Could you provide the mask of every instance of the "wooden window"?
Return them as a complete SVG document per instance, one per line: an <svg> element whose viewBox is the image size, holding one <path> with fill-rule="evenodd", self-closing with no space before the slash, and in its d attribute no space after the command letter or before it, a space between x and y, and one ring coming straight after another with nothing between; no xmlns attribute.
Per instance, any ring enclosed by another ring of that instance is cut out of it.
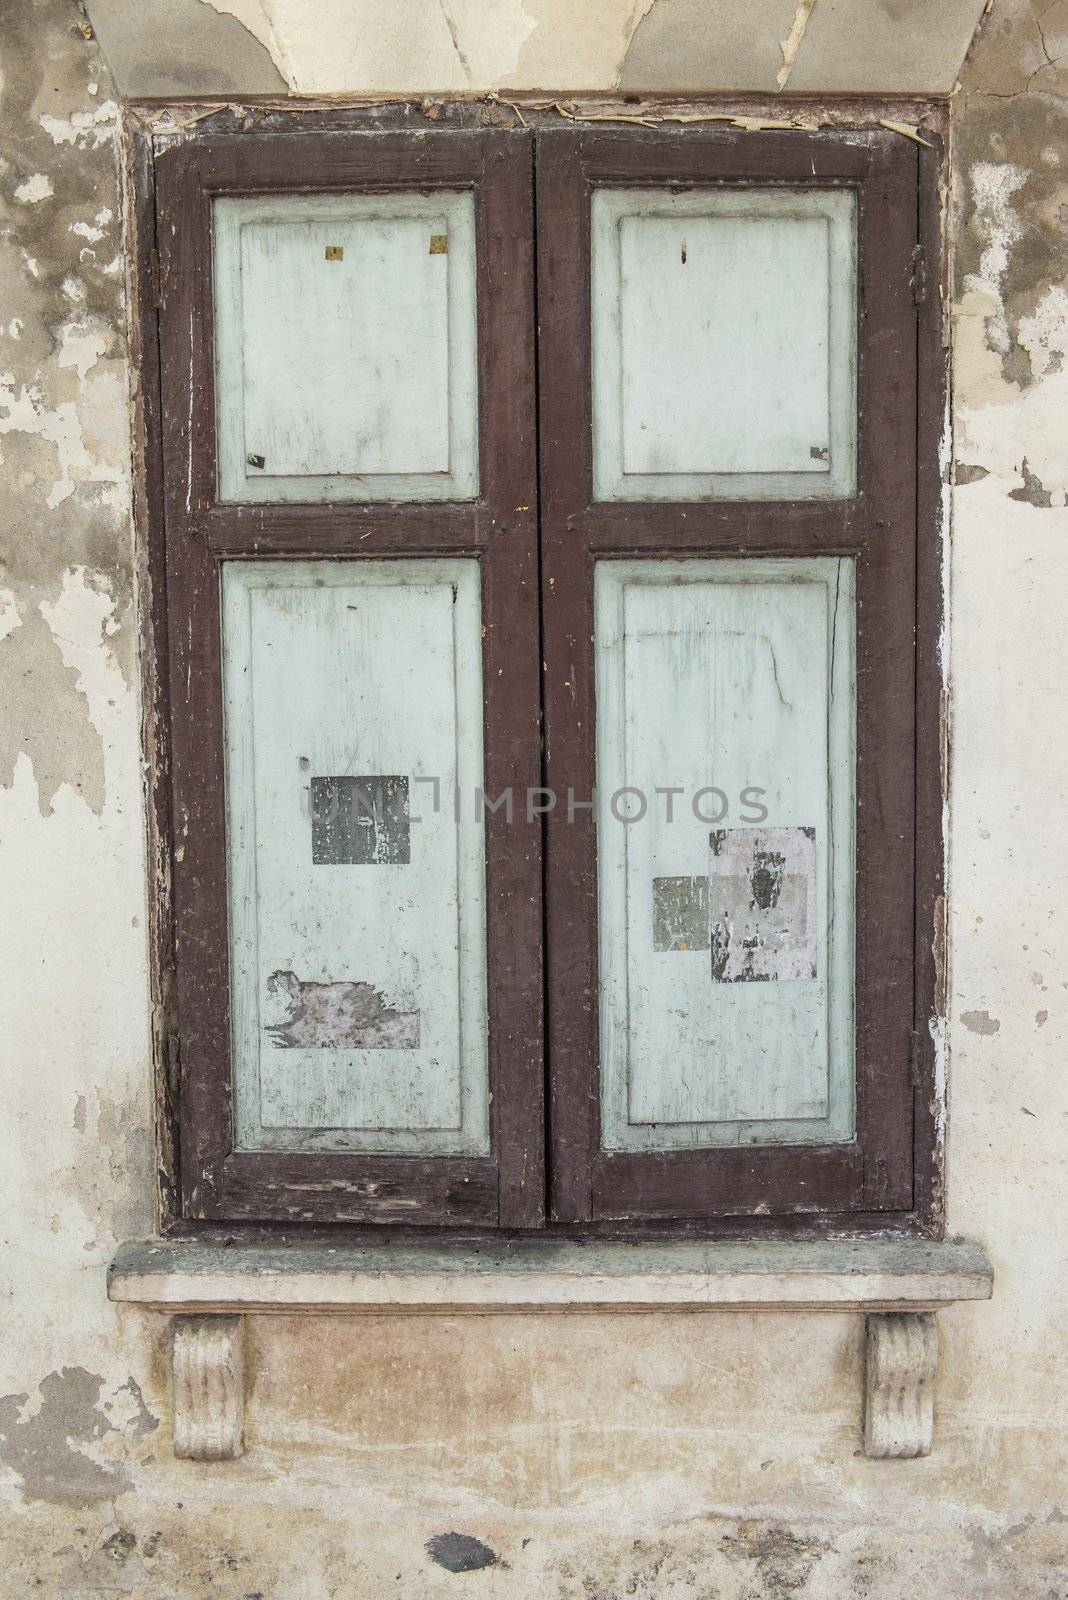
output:
<svg viewBox="0 0 1068 1600"><path fill-rule="evenodd" d="M922 294L922 250L936 251L936 156L886 128L810 133L576 128L534 111L512 130L393 131L357 114L326 130L215 133L177 143L154 158L163 493L155 555L165 552L166 593L157 610L170 763L158 783L171 834L173 904L161 960L173 969L180 1066L177 1212L187 1223L336 1224L589 1231L931 1225L934 1176L931 942L940 858L933 492L938 383L935 316Z"/></svg>
<svg viewBox="0 0 1068 1600"><path fill-rule="evenodd" d="M524 793L540 783L531 152L525 136L355 133L191 140L157 160L173 820L176 1001L181 1064L180 1169L183 1214L193 1218L529 1227L544 1221L540 827L474 808L475 791Z"/></svg>

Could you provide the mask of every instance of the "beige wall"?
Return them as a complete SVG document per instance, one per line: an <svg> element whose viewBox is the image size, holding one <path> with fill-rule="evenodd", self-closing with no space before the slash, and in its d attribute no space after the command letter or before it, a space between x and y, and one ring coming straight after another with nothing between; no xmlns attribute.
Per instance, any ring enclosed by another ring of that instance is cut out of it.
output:
<svg viewBox="0 0 1068 1600"><path fill-rule="evenodd" d="M923 1462L876 1462L858 1455L860 1327L854 1318L797 1314L255 1322L247 1457L222 1468L172 1460L161 1326L106 1304L103 1269L117 1239L151 1232L153 1188L140 728L116 86L68 0L10 0L0 17L0 555L0 866L4 1095L0 1134L4 1309L0 1373L0 1596L301 1597L487 1593L671 1600L925 1596L1046 1600L1068 1587L1065 1325L1068 927L1064 864L1068 631L1066 173L1068 16L1062 3L997 0L954 99L955 449L949 637L953 750L948 1162L950 1231L985 1242L998 1270L994 1303L945 1312L935 1454ZM789 88L951 89L978 7L871 0L748 8L744 29L724 6L679 0L513 0L437 7L360 2L322 21L307 0L219 3L176 0L158 45L103 0L93 12L127 90L137 69L194 89L321 89L622 86L771 89L790 55ZM483 1538L508 1567L452 1576L427 1558L425 1541L452 1528Z"/></svg>

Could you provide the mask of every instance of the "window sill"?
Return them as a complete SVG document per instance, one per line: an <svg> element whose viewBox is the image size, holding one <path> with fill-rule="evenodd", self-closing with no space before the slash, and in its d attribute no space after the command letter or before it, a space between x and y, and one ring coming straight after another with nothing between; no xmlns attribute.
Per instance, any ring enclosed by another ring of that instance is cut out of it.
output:
<svg viewBox="0 0 1068 1600"><path fill-rule="evenodd" d="M225 1245L187 1241L141 1241L121 1245L108 1271L109 1298L168 1313L357 1313L375 1311L426 1313L598 1310L634 1311L697 1308L793 1308L893 1312L929 1312L954 1301L990 1298L994 1274L981 1245L923 1240L632 1244L628 1243L575 1243L533 1239L472 1246L444 1244L288 1245Z"/></svg>
<svg viewBox="0 0 1068 1600"><path fill-rule="evenodd" d="M835 1310L867 1313L863 1450L871 1457L915 1457L930 1453L939 1342L933 1312L955 1301L988 1299L992 1292L993 1270L981 1245L915 1240L637 1244L592 1244L531 1240L474 1246L424 1245L227 1245L154 1240L122 1244L108 1270L109 1298L172 1316L173 1440L176 1456L202 1460L232 1459L244 1453L244 1326L246 1314L470 1313L735 1309Z"/></svg>

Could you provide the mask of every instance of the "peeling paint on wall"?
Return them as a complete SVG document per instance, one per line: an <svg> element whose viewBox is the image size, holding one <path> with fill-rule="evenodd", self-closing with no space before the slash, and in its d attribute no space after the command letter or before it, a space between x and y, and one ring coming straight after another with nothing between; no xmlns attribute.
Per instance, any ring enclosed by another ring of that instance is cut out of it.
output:
<svg viewBox="0 0 1068 1600"><path fill-rule="evenodd" d="M1058 5L1005 0L992 13L975 48L958 108L956 199L959 226L956 239L957 451L961 464L995 473L1019 498L1042 509L1064 507L1068 493L1068 463L1062 419L1068 405L1068 41L1068 19Z"/></svg>
<svg viewBox="0 0 1068 1600"><path fill-rule="evenodd" d="M1055 1174L1052 1142L1068 1114L1063 1062L1064 1004L1049 1004L1047 1026L1037 1033L1031 971L1068 961L1068 921L1063 910L1062 867L1050 852L1050 839L1061 837L1068 798L1068 759L1063 742L1044 731L1062 723L1068 647L1064 618L1068 581L1068 452L1066 448L1068 311L1068 13L1048 0L996 0L966 63L954 109L954 165L951 224L955 259L953 376L955 449L952 545L952 680L949 1070L947 1223L997 1242L1007 1269L1022 1288L994 1305L987 1335L1014 1363L1045 1370L1060 1393L1045 1347L1065 1314L1056 1283L1066 1247L1063 1212L1054 1220L1050 1207L1064 1176ZM1062 1044L1052 1048L1048 1030L1057 1027Z"/></svg>
<svg viewBox="0 0 1068 1600"><path fill-rule="evenodd" d="M656 0L634 39L620 81L620 88L643 92L705 89L720 92L797 93L946 94L951 91L982 10L985 0L819 0L763 0L759 8L737 4L735 0Z"/></svg>
<svg viewBox="0 0 1068 1600"><path fill-rule="evenodd" d="M146 1408L139 1387L132 1380L103 1401L104 1378L81 1367L66 1367L43 1378L35 1401L26 1394L0 1395L0 1462L18 1474L26 1497L51 1503L83 1506L100 1500L111 1500L129 1488L132 1480L125 1462L99 1447L138 1443L159 1425Z"/></svg>
<svg viewBox="0 0 1068 1600"><path fill-rule="evenodd" d="M201 0L202 5L237 19L268 52L290 90L304 94L435 92L515 88L602 91L614 88L775 92L787 87L811 92L949 93L983 5L983 0L939 0L939 4L890 5L884 0L825 0L826 22L814 0L764 0L758 14L729 0L397 0L387 7L374 0ZM106 0L110 12L122 1Z"/></svg>
<svg viewBox="0 0 1068 1600"><path fill-rule="evenodd" d="M7 157L0 171L0 273L5 311L0 336L0 581L12 597L0 650L0 786L11 784L20 751L32 761L42 811L51 810L60 786L67 783L97 813L104 803L103 750L68 633L95 626L102 645L126 683L132 666L132 581L129 545L129 430L122 327L123 262L116 201L117 109L95 54L80 33L74 49L74 11L36 8L23 1L6 7L1 36Z"/></svg>
<svg viewBox="0 0 1068 1600"><path fill-rule="evenodd" d="M776 86L781 91L785 89L791 74L813 10L817 0L797 0L796 10L789 34L781 41L782 65L776 76Z"/></svg>
<svg viewBox="0 0 1068 1600"><path fill-rule="evenodd" d="M386 11L374 0L203 0L217 11L234 16L268 49L282 77L293 91L304 94L338 94L353 90L402 92L427 88L453 92L507 83L516 70L524 42L538 25L520 0L398 0Z"/></svg>

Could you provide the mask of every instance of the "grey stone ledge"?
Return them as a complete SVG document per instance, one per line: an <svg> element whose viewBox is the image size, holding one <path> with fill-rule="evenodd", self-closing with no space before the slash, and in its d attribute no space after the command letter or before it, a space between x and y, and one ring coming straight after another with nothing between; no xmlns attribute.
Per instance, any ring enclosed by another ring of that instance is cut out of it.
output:
<svg viewBox="0 0 1068 1600"><path fill-rule="evenodd" d="M149 1239L120 1245L107 1273L109 1299L165 1313L471 1313L783 1308L924 1313L956 1301L990 1299L994 1272L982 1245L906 1238L887 1240L625 1243L532 1239L489 1243L245 1244Z"/></svg>

